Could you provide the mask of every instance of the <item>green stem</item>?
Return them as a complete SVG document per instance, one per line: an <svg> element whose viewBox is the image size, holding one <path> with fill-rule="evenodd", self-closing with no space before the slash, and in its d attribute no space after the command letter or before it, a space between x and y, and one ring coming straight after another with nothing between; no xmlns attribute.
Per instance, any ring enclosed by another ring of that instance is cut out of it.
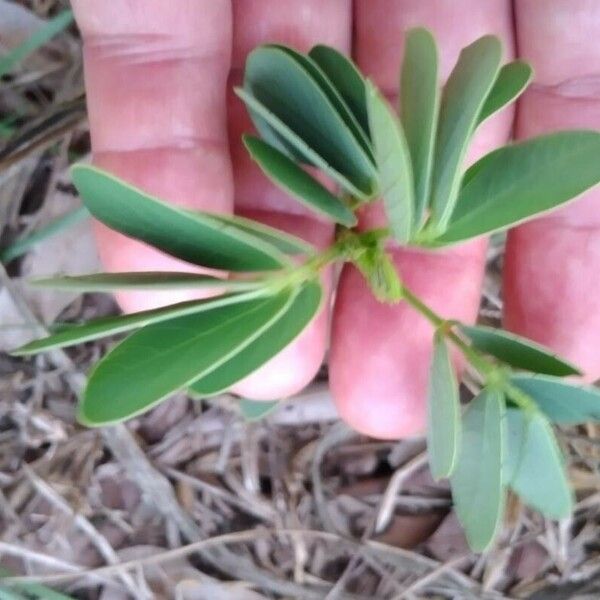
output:
<svg viewBox="0 0 600 600"><path fill-rule="evenodd" d="M389 229L385 229L375 229L360 233L353 230L344 229L339 232L335 243L325 250L311 257L301 267L292 267L274 276L266 286L270 293L274 293L285 287L300 285L307 280L315 278L322 269L334 261L353 262L360 268L360 257L367 251L376 249L375 256L394 264L382 246L390 234ZM426 319L452 343L479 374L483 385L499 388L515 403L526 410L535 409L535 403L525 394L509 382L503 369L485 357L458 335L453 329L454 324L437 313L402 283L393 268L393 274L401 291L400 298ZM388 297L382 300L389 301Z"/></svg>
<svg viewBox="0 0 600 600"><path fill-rule="evenodd" d="M435 328L443 333L448 340L452 342L479 373L487 380L494 378L498 371L497 367L492 363L484 359L479 353L460 338L452 329L452 323L439 315L435 312L405 286L404 285L402 291L404 300L414 309L427 319Z"/></svg>
<svg viewBox="0 0 600 600"><path fill-rule="evenodd" d="M452 330L452 322L444 319L436 313L406 287L403 285L403 299L414 309L427 319L435 328L443 333L449 341L453 343L462 353L469 362L481 374L484 384L499 388L516 404L525 410L537 410L535 402L527 395L508 381L503 370L485 358L475 349L469 345Z"/></svg>

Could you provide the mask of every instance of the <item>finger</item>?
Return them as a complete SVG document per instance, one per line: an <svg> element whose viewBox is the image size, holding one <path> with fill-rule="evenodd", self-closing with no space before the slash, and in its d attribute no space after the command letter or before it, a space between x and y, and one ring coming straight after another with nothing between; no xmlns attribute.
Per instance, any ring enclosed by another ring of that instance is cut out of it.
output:
<svg viewBox="0 0 600 600"><path fill-rule="evenodd" d="M550 215L511 231L508 238L504 270L505 323L507 327L551 347L580 366L589 381L600 377L600 307L597 290L600 286L600 191L597 187L576 202ZM522 139L558 129L577 128L600 129L600 3L588 0L548 0L542 3L531 0L517 0L516 7L518 44L522 56L533 63L536 73L535 83L519 103L516 134Z"/></svg>
<svg viewBox="0 0 600 600"><path fill-rule="evenodd" d="M432 351L433 332L430 325L403 303L390 307L377 303L354 268L346 267L341 277L333 320L330 374L331 387L341 415L351 425L360 431L376 437L395 438L422 433L425 427L427 378ZM441 73L446 78L461 48L486 33L495 33L503 39L510 55L512 44L510 5L507 1L459 0L451 3L416 0L358 0L356 4L356 36L355 50L358 63L393 100L397 97L399 61L403 46L402 34L410 27L424 25L433 30L441 49ZM443 252L422 252L404 249L391 250L403 281L425 301L446 317L472 321L476 318L480 295L486 243L480 240ZM470 154L470 161L507 140L510 131L511 114L504 112L482 129Z"/></svg>
<svg viewBox="0 0 600 600"><path fill-rule="evenodd" d="M208 211L231 212L233 197L232 179L228 151L225 103L226 81L230 66L231 40L231 9L229 0L171 0L113 0L106 2L91 0L73 0L75 14L84 39L85 73L93 154L95 163L149 192L176 203ZM99 225L97 229L98 245L103 264L108 271L191 269L188 265ZM189 298L192 292L161 292L160 294L130 293L117 296L125 310L139 310Z"/></svg>
<svg viewBox="0 0 600 600"><path fill-rule="evenodd" d="M228 100L230 119L230 142L234 172L236 212L272 224L306 239L317 246L325 247L332 241L334 230L333 226L316 218L298 203L270 184L250 159L241 142L241 135L253 128L242 102L232 93L231 86L241 84L246 55L259 44L269 42L288 44L302 51L307 51L316 43L326 43L348 53L350 45L351 0L306 0L300 3L294 0L246 0L234 3L234 29L231 85ZM271 399L290 395L300 390L314 377L323 359L326 347L328 330L328 311L326 307L319 316L295 342L233 389L238 393L256 399Z"/></svg>

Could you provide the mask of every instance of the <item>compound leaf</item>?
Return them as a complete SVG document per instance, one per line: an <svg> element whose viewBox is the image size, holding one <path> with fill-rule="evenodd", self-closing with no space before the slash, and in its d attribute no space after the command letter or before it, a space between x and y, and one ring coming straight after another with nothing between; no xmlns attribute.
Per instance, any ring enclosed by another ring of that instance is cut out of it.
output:
<svg viewBox="0 0 600 600"><path fill-rule="evenodd" d="M457 515L463 526L471 549L475 551L484 551L492 541L502 518L505 494L502 482L503 445L504 441L503 422L505 409L504 398L499 391L487 389L483 391L472 401L462 419L461 446L456 467L451 477L452 494Z"/></svg>

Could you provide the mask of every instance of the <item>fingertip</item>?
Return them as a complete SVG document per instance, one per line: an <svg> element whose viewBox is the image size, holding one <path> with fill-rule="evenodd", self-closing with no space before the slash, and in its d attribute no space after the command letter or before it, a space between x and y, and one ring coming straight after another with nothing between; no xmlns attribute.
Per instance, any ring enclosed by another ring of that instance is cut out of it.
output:
<svg viewBox="0 0 600 600"><path fill-rule="evenodd" d="M429 322L403 302L395 305L383 304L374 299L361 274L353 266L346 266L343 271L338 288L333 320L330 362L330 383L334 399L342 418L359 431L376 438L395 439L423 434L426 424L426 398L432 350L433 329ZM467 322L475 321L480 297L486 244L483 239L443 252L423 252L395 249L393 253L395 263L404 283L427 304L443 316Z"/></svg>
<svg viewBox="0 0 600 600"><path fill-rule="evenodd" d="M327 310L323 309L317 317L299 337L291 344L257 370L231 388L231 392L253 400L266 401L287 398L299 392L314 379L322 363L327 343L328 317Z"/></svg>

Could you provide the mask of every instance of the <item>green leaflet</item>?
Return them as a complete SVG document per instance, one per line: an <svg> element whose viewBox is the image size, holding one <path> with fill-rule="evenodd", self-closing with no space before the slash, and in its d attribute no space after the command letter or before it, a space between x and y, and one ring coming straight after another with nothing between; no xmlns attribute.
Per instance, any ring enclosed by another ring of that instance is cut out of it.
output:
<svg viewBox="0 0 600 600"><path fill-rule="evenodd" d="M211 219L227 225L233 225L235 228L245 232L273 246L283 253L292 255L303 254L311 254L315 252L315 248L303 240L295 236L278 229L268 226L256 221L236 215L224 215L210 214Z"/></svg>
<svg viewBox="0 0 600 600"><path fill-rule="evenodd" d="M256 137L245 135L242 140L251 156L257 163L266 176L286 192L294 197L313 210L335 222L351 227L355 225L357 221L356 217L344 203L304 170L294 161L278 150Z"/></svg>
<svg viewBox="0 0 600 600"><path fill-rule="evenodd" d="M289 128L287 124L270 111L258 100L244 89L235 87L235 92L245 103L254 120L255 125L265 140L275 147L277 147L272 140L272 136L268 137L260 128L255 116L260 118L294 149L295 153L300 155L300 161L316 166L349 193L361 199L368 199L373 195L372 183L367 194L362 191L347 177L334 168Z"/></svg>
<svg viewBox="0 0 600 600"><path fill-rule="evenodd" d="M428 426L427 443L431 473L436 480L451 475L455 467L460 441L460 410L457 380L451 362L449 352L444 337L439 333L435 333L433 355L430 375L428 393Z"/></svg>
<svg viewBox="0 0 600 600"><path fill-rule="evenodd" d="M533 69L529 64L521 60L517 60L503 66L500 70L497 78L487 98L478 118L478 125L494 114L516 100L523 92L527 87L533 76Z"/></svg>
<svg viewBox="0 0 600 600"><path fill-rule="evenodd" d="M281 268L289 264L289 259L273 246L232 225L223 223L207 214L188 211L162 202L99 169L84 165L77 165L72 169L73 181L81 195L84 203L93 215L108 226L130 237L136 238L180 259L203 266L234 271L261 271Z"/></svg>
<svg viewBox="0 0 600 600"><path fill-rule="evenodd" d="M548 518L559 519L569 517L573 508L573 500L565 470L563 458L551 427L543 415L537 412L527 413L518 409L508 409L507 414L507 427L506 460L503 470L504 481L519 495L524 502L538 510Z"/></svg>
<svg viewBox="0 0 600 600"><path fill-rule="evenodd" d="M435 241L439 245L451 244L510 227L539 215L571 200L600 182L600 133L591 131L563 131L537 137L520 143L498 149L485 156L471 167L465 175L455 212L446 232Z"/></svg>
<svg viewBox="0 0 600 600"><path fill-rule="evenodd" d="M122 272L120 273L99 273L77 276L67 276L35 280L30 283L36 286L64 290L73 290L85 292L103 292L134 289L139 290L180 289L209 289L244 290L255 289L264 284L264 280L251 281L223 279L200 274L184 272Z"/></svg>
<svg viewBox="0 0 600 600"><path fill-rule="evenodd" d="M271 44L267 47L276 48L285 52L299 64L320 88L345 124L362 147L372 164L374 161L371 150L370 140L360 125L344 99L337 89L310 54L303 54L298 52L287 46Z"/></svg>
<svg viewBox="0 0 600 600"><path fill-rule="evenodd" d="M232 359L213 370L190 386L191 392L204 398L226 390L256 370L296 339L310 323L319 311L323 300L323 290L320 284L315 281L304 285L284 312L258 337Z"/></svg>
<svg viewBox="0 0 600 600"><path fill-rule="evenodd" d="M92 372L80 407L78 419L88 426L99 426L124 420L146 411L174 392L191 384L204 375L217 368L240 352L276 320L292 300L295 292L286 291L276 295L225 306L147 326L121 342L98 363Z"/></svg>
<svg viewBox="0 0 600 600"><path fill-rule="evenodd" d="M25 41L5 54L0 59L0 78L7 74L15 68L19 62L45 44L68 27L73 21L73 14L71 10L64 10L51 19Z"/></svg>
<svg viewBox="0 0 600 600"><path fill-rule="evenodd" d="M280 401L255 401L247 399L241 399L239 405L241 415L246 422L255 422L264 418L274 411L280 404Z"/></svg>
<svg viewBox="0 0 600 600"><path fill-rule="evenodd" d="M551 376L515 374L510 378L512 383L535 400L541 411L553 422L561 424L574 424L587 422L593 420L600 420L600 390L594 386L572 384Z"/></svg>
<svg viewBox="0 0 600 600"><path fill-rule="evenodd" d="M251 52L246 63L244 89L271 113L279 119L333 169L347 179L366 196L371 194L374 168L368 154L341 117L324 91L302 64L291 55L291 51L271 46L262 46ZM278 129L279 136L284 133ZM291 139L285 140L294 143Z"/></svg>
<svg viewBox="0 0 600 600"><path fill-rule="evenodd" d="M119 316L99 318L82 324L71 324L63 325L55 334L31 342L11 352L15 356L23 356L33 354L52 349L65 347L109 336L126 332L146 326L150 324L188 315L214 308L246 301L256 297L260 292L248 292L246 293L234 294L201 300L187 301L164 307Z"/></svg>
<svg viewBox="0 0 600 600"><path fill-rule="evenodd" d="M432 179L431 205L434 228L439 231L444 231L454 210L465 156L480 113L484 103L495 81L500 65L502 51L500 41L495 36L485 36L463 49L443 91L441 102Z"/></svg>
<svg viewBox="0 0 600 600"><path fill-rule="evenodd" d="M504 398L501 393L495 390L483 390L471 403L463 416L461 446L455 470L451 477L452 494L457 515L465 530L469 545L473 551L484 551L492 541L502 519L505 496L502 480L502 460L504 449L504 439L503 422L505 410Z"/></svg>
<svg viewBox="0 0 600 600"><path fill-rule="evenodd" d="M580 374L579 370L573 365L556 355L549 349L532 341L504 330L482 326L469 326L460 324L459 328L471 341L474 347L495 357L511 366L533 372L559 376L564 376Z"/></svg>
<svg viewBox="0 0 600 600"><path fill-rule="evenodd" d="M432 169L439 110L440 94L438 82L438 53L435 40L428 30L421 28L409 30L406 36L405 52L401 75L401 91L400 114L411 158L414 178L415 200L414 227L419 228L423 224L430 194Z"/></svg>
<svg viewBox="0 0 600 600"><path fill-rule="evenodd" d="M413 177L409 151L401 125L397 118L392 113L386 101L372 84L368 81L367 88L367 101L370 129L374 147L378 174L379 191L383 198L387 216L395 239L402 244L406 244L410 239L412 230L414 209L414 200Z"/></svg>
<svg viewBox="0 0 600 600"><path fill-rule="evenodd" d="M351 60L334 48L323 45L317 45L310 50L309 55L318 65L332 83L351 111L368 139L369 130L366 103L366 88L363 76Z"/></svg>

